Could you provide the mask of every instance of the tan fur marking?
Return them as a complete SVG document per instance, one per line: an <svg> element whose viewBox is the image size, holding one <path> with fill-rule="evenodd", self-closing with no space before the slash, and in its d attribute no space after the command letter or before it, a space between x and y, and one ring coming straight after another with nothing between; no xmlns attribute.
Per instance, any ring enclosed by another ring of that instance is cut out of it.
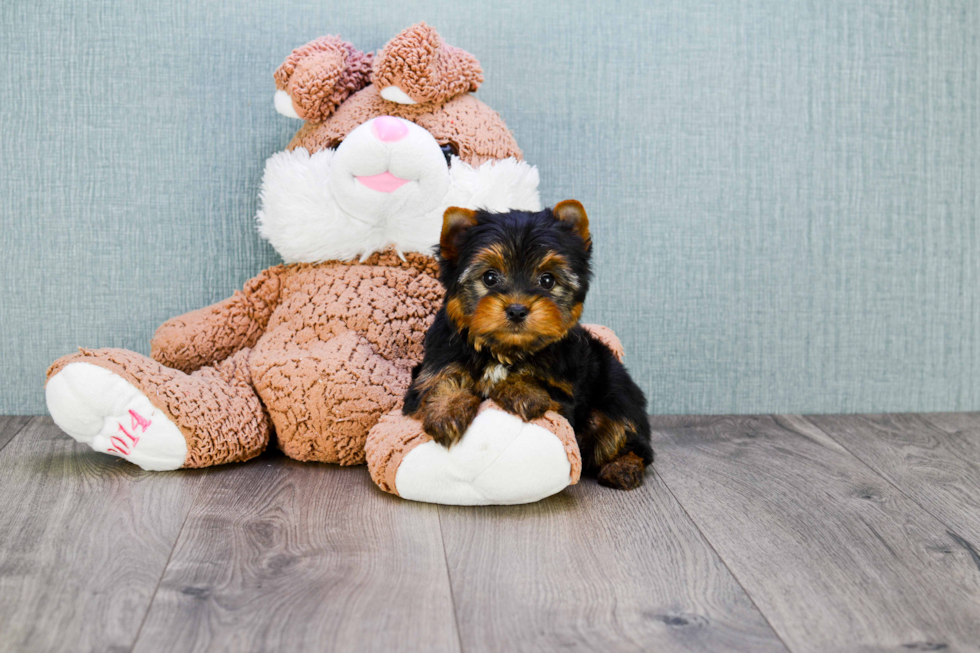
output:
<svg viewBox="0 0 980 653"><path fill-rule="evenodd" d="M446 304L446 311L448 316L453 322L457 328L461 330L469 328L469 318L464 311L462 303L458 297L451 297Z"/></svg>
<svg viewBox="0 0 980 653"><path fill-rule="evenodd" d="M558 268L571 269L567 261L564 256L556 252L549 251L542 259L537 268L538 272L544 272Z"/></svg>
<svg viewBox="0 0 980 653"><path fill-rule="evenodd" d="M490 392L489 397L507 411L517 415L528 421L539 418L549 410L557 411L561 407L553 401L538 379L530 375L524 374L512 374L494 386Z"/></svg>
<svg viewBox="0 0 980 653"><path fill-rule="evenodd" d="M465 377L465 371L459 364L453 363L439 370L422 369L416 379L414 384L420 392L425 393L431 392L441 384L448 383L460 387Z"/></svg>
<svg viewBox="0 0 980 653"><path fill-rule="evenodd" d="M642 485L645 468L642 458L632 451L619 456L602 466L598 474L598 482L604 486L622 490L632 490Z"/></svg>
<svg viewBox="0 0 980 653"><path fill-rule="evenodd" d="M570 382L557 379L545 375L542 379L546 384L559 390L570 396L574 396L574 385Z"/></svg>
<svg viewBox="0 0 980 653"><path fill-rule="evenodd" d="M509 295L487 295L481 299L469 321L471 343L479 350L479 346L488 345L495 354L505 352L512 356L523 352L530 353L564 337L581 315L582 305L577 303L567 317L551 299L537 296ZM515 325L506 318L506 307L514 303L522 303L530 309L527 319L519 325Z"/></svg>
<svg viewBox="0 0 980 653"><path fill-rule="evenodd" d="M450 446L459 440L475 416L480 404L480 398L474 394L474 387L472 377L461 365L453 363L435 372L422 371L414 384L424 395L419 407L414 416L423 423L423 428L431 437L444 446Z"/></svg>
<svg viewBox="0 0 980 653"><path fill-rule="evenodd" d="M469 391L462 390L440 392L434 399L425 402L424 406L420 408L418 416L421 420L426 433L439 443L447 447L459 441L476 415L480 404L480 398Z"/></svg>
<svg viewBox="0 0 980 653"><path fill-rule="evenodd" d="M496 270L506 276L508 272L507 258L503 248L500 244L493 244L484 249L475 256L475 260L478 264L481 263L488 268Z"/></svg>
<svg viewBox="0 0 980 653"><path fill-rule="evenodd" d="M498 295L488 295L479 300L470 320L470 327L475 336L495 335L511 326L506 316L505 309L512 302L508 296Z"/></svg>
<svg viewBox="0 0 980 653"><path fill-rule="evenodd" d="M555 205L553 209L553 215L557 219L572 225L583 240L588 244L590 240L589 223L587 215L581 203L576 200L565 200Z"/></svg>
<svg viewBox="0 0 980 653"><path fill-rule="evenodd" d="M592 414L587 430L586 437L594 442L594 464L600 467L616 458L625 444L628 432L635 432L635 425L627 420L619 421L609 419L604 413L596 411Z"/></svg>
<svg viewBox="0 0 980 653"><path fill-rule="evenodd" d="M566 322L561 310L552 300L541 297L535 297L528 305L530 312L526 321L527 328L549 342L559 340L567 333L569 326Z"/></svg>
<svg viewBox="0 0 980 653"><path fill-rule="evenodd" d="M440 252L443 258L447 260L455 261L459 255L456 247L456 241L461 233L477 224L475 211L459 207L448 207L444 213L443 218L443 225L440 237Z"/></svg>

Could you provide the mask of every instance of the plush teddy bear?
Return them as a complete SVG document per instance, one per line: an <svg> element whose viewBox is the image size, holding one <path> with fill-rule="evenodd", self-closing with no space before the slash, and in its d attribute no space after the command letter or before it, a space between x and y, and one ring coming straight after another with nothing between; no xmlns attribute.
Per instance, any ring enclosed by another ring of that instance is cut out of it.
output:
<svg viewBox="0 0 980 653"><path fill-rule="evenodd" d="M277 111L306 121L287 148L268 159L262 184L258 229L280 254L285 263L263 271L227 300L166 321L151 340L151 357L120 349L81 350L56 361L47 372L46 401L55 423L77 440L150 470L200 467L247 460L262 452L273 436L286 456L299 460L355 465L367 462L374 479L383 490L416 500L461 504L516 503L541 499L577 481L582 466L572 429L554 412L529 424L487 402L459 444L447 450L426 437L418 423L400 413L413 366L421 359L423 336L443 298L433 254L446 207L540 210L537 170L523 161L521 151L500 116L472 95L484 79L474 56L446 44L433 29L422 22L402 32L374 56L330 35L295 50L275 73ZM615 349L619 346L611 332L597 327Z"/></svg>

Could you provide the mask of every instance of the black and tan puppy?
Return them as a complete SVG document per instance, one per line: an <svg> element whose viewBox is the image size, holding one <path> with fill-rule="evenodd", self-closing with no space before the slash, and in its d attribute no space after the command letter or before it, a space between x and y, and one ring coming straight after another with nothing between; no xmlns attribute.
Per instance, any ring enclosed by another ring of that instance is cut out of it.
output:
<svg viewBox="0 0 980 653"><path fill-rule="evenodd" d="M447 290L445 300L426 336L424 359L413 371L413 381L405 399L404 412L422 421L425 432L448 448L460 438L474 418L482 399L488 398L525 420L534 420L550 409L562 414L573 426L582 455L584 471L596 474L601 485L630 490L642 484L645 467L653 461L645 396L610 350L578 324L590 279L591 242L586 212L580 203L571 199L538 213L514 211L500 214L456 208L446 210L439 250L441 281Z"/></svg>

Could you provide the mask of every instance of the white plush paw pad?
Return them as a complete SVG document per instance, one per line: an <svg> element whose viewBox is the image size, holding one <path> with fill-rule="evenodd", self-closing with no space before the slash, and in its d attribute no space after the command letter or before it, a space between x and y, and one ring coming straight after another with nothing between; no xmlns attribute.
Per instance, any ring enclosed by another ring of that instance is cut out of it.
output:
<svg viewBox="0 0 980 653"><path fill-rule="evenodd" d="M46 388L46 403L55 423L77 441L88 445L96 451L122 457L146 470L160 471L180 468L186 459L187 451L186 440L177 426L162 412L153 406L143 393L124 379L104 368L89 363L75 362L67 365L48 381Z"/></svg>
<svg viewBox="0 0 980 653"><path fill-rule="evenodd" d="M565 448L557 436L540 426L523 422L519 417L491 408L479 414L457 444L448 449L431 440L418 446L407 453L397 470L395 484L400 497L418 501L457 505L516 504L533 502L559 492L569 485L571 468Z"/></svg>

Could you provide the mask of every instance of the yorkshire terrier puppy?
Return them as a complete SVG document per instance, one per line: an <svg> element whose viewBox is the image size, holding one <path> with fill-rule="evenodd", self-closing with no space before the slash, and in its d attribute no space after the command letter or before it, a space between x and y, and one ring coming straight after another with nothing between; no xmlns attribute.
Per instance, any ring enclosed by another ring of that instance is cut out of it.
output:
<svg viewBox="0 0 980 653"><path fill-rule="evenodd" d="M458 441L474 418L482 400L487 398L528 422L552 409L572 424L582 454L584 471L597 475L600 485L629 490L641 486L645 469L653 460L645 396L610 349L578 324L590 279L591 242L586 212L580 203L571 199L538 213L515 211L497 214L452 207L445 212L439 248L440 279L446 290L444 303L427 333L423 361L413 369L413 381L405 397L404 413L420 420L427 434L446 447Z"/></svg>

